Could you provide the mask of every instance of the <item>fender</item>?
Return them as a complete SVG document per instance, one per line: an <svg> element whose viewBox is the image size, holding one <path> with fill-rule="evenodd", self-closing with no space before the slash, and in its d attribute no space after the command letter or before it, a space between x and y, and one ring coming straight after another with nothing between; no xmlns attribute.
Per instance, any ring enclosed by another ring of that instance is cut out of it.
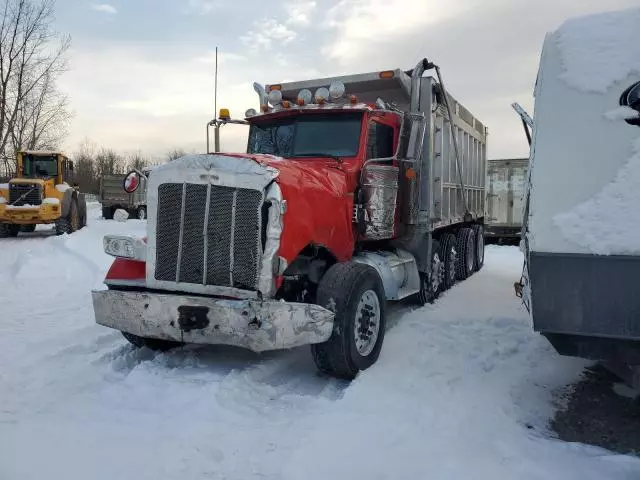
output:
<svg viewBox="0 0 640 480"><path fill-rule="evenodd" d="M61 216L64 217L68 215L70 208L72 199L77 197L77 194L75 190L70 188L64 192L62 201Z"/></svg>

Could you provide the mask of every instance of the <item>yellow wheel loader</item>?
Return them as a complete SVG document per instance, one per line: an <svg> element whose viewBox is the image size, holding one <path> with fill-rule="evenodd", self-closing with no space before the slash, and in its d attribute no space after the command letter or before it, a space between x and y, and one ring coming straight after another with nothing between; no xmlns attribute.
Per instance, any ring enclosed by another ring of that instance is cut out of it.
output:
<svg viewBox="0 0 640 480"><path fill-rule="evenodd" d="M86 225L87 213L85 195L73 187L73 162L60 152L36 151L18 151L17 157L16 177L10 180L8 184L0 184L0 237L15 237L20 232L33 232L38 224L55 224L55 234L72 233Z"/></svg>

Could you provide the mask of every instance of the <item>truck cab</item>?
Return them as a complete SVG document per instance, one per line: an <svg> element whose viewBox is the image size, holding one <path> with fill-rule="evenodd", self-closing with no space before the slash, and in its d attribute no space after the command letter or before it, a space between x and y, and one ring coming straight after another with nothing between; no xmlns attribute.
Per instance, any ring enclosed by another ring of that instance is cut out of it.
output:
<svg viewBox="0 0 640 480"><path fill-rule="evenodd" d="M133 345L162 349L188 343L229 344L260 351L309 345L318 370L342 378L351 378L377 361L384 335L386 302L411 299L420 304L431 302L442 292L481 269L483 260L484 174L486 170L486 128L444 90L443 82L422 74L434 65L423 59L412 71L394 70L271 85L253 84L259 98L259 110L249 109L240 122L249 125L247 152L188 155L153 169L147 183L148 222L146 239L117 236L104 237L105 251L116 258L104 281L109 289L92 292L97 323L120 330ZM133 171L124 185L139 186L139 172ZM225 111L215 125L232 121Z"/></svg>
<svg viewBox="0 0 640 480"><path fill-rule="evenodd" d="M72 188L73 180L73 162L61 152L45 151L18 151L16 155L16 176L6 184L0 186L0 236L17 236L20 231L33 232L37 224L55 224L57 234L71 233L86 225L86 204L83 194Z"/></svg>

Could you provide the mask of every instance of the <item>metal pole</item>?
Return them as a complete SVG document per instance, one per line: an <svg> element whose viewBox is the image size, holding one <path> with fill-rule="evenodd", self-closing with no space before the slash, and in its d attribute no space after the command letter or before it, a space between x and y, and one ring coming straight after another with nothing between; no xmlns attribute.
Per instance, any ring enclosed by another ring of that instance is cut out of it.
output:
<svg viewBox="0 0 640 480"><path fill-rule="evenodd" d="M218 70L218 48L216 45L215 54L215 67L214 88L214 118L217 118L218 113L217 110L217 92Z"/></svg>
<svg viewBox="0 0 640 480"><path fill-rule="evenodd" d="M219 153L220 151L220 134L219 130L221 125L218 121L216 121L214 129L214 147L215 153Z"/></svg>

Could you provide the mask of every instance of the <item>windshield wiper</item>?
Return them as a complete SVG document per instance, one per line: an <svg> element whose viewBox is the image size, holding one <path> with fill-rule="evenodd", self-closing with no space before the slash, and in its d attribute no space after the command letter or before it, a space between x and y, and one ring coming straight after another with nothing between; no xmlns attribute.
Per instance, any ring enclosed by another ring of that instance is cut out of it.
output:
<svg viewBox="0 0 640 480"><path fill-rule="evenodd" d="M331 158L335 160L339 163L343 162L342 158L336 155L331 154L327 153L322 153L308 152L306 153L293 155L289 158L295 158L316 157L324 157Z"/></svg>

